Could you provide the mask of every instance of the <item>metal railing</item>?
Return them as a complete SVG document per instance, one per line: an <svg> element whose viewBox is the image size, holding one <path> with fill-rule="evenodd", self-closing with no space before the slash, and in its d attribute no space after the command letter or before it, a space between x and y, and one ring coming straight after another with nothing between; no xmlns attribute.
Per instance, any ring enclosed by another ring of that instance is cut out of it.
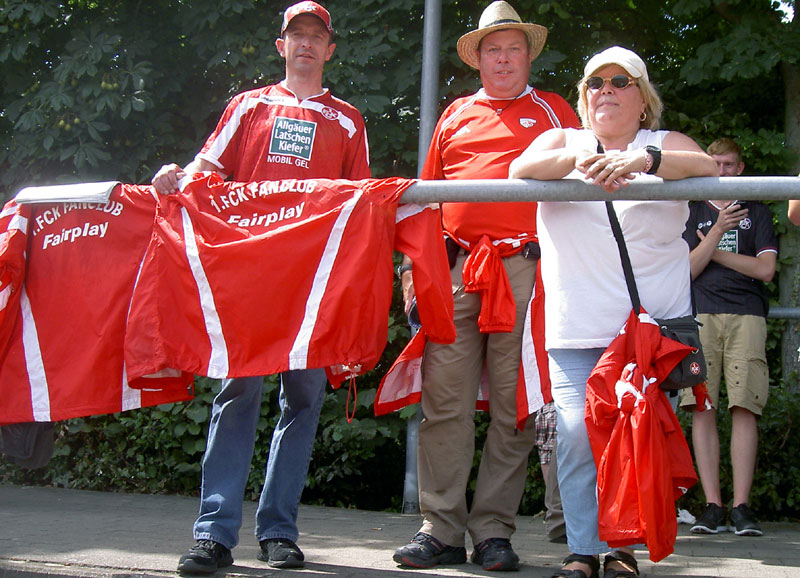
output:
<svg viewBox="0 0 800 578"><path fill-rule="evenodd" d="M768 318L787 319L800 319L800 307L770 307L768 314Z"/></svg>
<svg viewBox="0 0 800 578"><path fill-rule="evenodd" d="M449 180L420 181L412 185L403 195L403 201L411 203L450 202L488 202L565 201L645 200L727 200L744 199L752 201L800 199L800 177L772 176L702 177L670 181L644 176L631 181L629 185L610 195L601 188L577 179L567 179L548 181L517 179Z"/></svg>

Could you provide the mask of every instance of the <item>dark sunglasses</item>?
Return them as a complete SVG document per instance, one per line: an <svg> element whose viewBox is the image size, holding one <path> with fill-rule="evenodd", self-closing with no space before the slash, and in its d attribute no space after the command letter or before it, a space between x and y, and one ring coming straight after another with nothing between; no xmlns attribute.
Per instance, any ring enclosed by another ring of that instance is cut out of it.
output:
<svg viewBox="0 0 800 578"><path fill-rule="evenodd" d="M620 74L619 75L615 75L610 78L605 78L598 76L592 76L587 78L585 82L587 87L592 90L599 90L604 85L606 81L609 81L612 87L619 89L623 89L632 84L636 85L636 81L632 77Z"/></svg>

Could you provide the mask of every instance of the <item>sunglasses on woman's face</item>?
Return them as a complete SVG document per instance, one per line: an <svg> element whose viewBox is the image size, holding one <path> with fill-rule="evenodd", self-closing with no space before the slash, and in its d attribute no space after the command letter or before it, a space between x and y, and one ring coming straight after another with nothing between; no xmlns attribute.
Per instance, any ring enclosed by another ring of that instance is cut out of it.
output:
<svg viewBox="0 0 800 578"><path fill-rule="evenodd" d="M618 89L623 89L632 84L636 84L636 81L632 77L620 74L619 75L615 75L610 78L605 78L598 76L592 76L586 79L585 83L588 88L592 90L598 90L602 88L606 81L610 82L611 86Z"/></svg>

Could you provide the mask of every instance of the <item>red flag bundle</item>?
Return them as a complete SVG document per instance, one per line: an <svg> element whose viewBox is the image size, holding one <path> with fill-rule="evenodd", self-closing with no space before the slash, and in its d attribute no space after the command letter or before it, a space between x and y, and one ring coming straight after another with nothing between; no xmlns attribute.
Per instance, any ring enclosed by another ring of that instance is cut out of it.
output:
<svg viewBox="0 0 800 578"><path fill-rule="evenodd" d="M673 552L677 531L675 500L685 493L697 480L690 452L676 415L659 385L677 363L687 355L691 348L661 335L658 324L642 309L639 315L632 311L625 325L603 354L588 379L586 399L586 424L598 473L599 537L613 547L646 543L652 561L657 562Z"/></svg>

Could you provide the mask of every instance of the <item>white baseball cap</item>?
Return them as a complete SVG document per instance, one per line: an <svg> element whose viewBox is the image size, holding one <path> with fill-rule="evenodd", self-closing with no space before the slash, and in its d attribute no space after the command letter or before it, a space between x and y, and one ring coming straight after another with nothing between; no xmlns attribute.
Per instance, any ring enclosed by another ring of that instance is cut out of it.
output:
<svg viewBox="0 0 800 578"><path fill-rule="evenodd" d="M643 78L649 81L646 65L640 57L634 52L628 49L618 46L613 46L595 55L586 63L584 71L584 77L588 77L604 66L612 64L616 64L622 67L632 78Z"/></svg>

